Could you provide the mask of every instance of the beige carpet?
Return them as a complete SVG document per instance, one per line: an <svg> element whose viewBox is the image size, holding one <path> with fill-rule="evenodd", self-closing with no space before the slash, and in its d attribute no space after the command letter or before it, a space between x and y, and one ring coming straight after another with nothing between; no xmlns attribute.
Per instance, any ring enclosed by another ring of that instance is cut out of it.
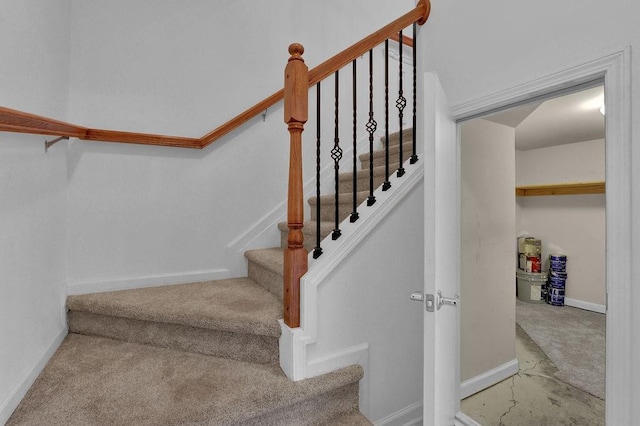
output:
<svg viewBox="0 0 640 426"><path fill-rule="evenodd" d="M605 315L593 312L566 306L560 307L544 304L530 304L518 300L516 307L516 321L524 330L540 347L559 370L554 376L559 379L591 394L599 398L605 399Z"/></svg>
<svg viewBox="0 0 640 426"><path fill-rule="evenodd" d="M296 383L288 380L277 365L250 363L109 339L70 334L9 421L7 425L165 425L188 424L316 424L342 414L350 415L358 411L358 382L363 373L361 366L354 366L320 377Z"/></svg>

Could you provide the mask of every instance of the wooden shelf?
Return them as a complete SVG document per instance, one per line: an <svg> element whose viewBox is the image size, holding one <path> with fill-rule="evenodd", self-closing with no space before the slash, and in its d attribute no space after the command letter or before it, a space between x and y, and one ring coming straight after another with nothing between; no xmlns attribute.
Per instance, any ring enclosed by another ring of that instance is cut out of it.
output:
<svg viewBox="0 0 640 426"><path fill-rule="evenodd" d="M600 194L605 193L605 182L602 181L598 182L567 183L557 184L540 185L526 186L519 186L515 188L516 196L538 196L561 195L590 194Z"/></svg>

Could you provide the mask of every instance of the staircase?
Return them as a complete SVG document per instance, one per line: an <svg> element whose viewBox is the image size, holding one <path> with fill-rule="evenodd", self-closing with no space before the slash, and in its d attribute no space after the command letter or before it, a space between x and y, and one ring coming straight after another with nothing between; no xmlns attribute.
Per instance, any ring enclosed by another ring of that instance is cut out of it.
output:
<svg viewBox="0 0 640 426"><path fill-rule="evenodd" d="M285 224L278 224L282 232L282 247L246 251L248 277L197 283L72 296L67 298L69 334L9 420L8 425L88 425L93 424L152 425L371 425L358 409L358 384L363 375L362 367L354 365L318 377L292 383L279 368L278 340L280 333L278 319L282 318L283 268L283 248L286 244L287 229ZM333 230L335 197L331 195L308 199L312 209L311 220L304 225L305 247L310 250L315 246L315 203L321 202L321 234L323 238ZM352 172L340 174L340 220L347 218L352 210ZM360 156L363 171L358 172L358 200L365 201L369 191L369 153ZM377 188L384 180L384 150L374 152L374 183ZM399 134L390 137L390 175L397 168ZM405 159L411 154L410 142L404 144ZM411 141L411 128L402 135L404 141Z"/></svg>

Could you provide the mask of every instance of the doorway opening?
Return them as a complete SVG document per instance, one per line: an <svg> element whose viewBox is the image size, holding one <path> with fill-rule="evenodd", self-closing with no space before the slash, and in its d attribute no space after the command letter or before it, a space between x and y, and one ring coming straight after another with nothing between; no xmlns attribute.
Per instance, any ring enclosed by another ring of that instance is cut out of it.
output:
<svg viewBox="0 0 640 426"><path fill-rule="evenodd" d="M562 419L577 419L580 424L604 424L606 265L605 251L606 201L604 192L605 166L604 85L600 80L460 123L461 205L461 298L474 303L463 303L461 311L460 360L462 411L483 424L543 424L551 420L562 425ZM522 262L516 237L532 237L542 243L537 268ZM566 256L566 269L560 270L548 260L550 255ZM549 275L560 276L563 280L550 281ZM523 268L520 279L516 280L518 268Z"/></svg>

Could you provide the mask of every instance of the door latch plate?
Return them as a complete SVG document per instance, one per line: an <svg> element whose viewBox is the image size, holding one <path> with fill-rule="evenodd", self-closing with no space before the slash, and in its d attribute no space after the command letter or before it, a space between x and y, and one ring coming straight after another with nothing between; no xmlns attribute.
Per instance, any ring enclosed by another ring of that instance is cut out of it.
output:
<svg viewBox="0 0 640 426"><path fill-rule="evenodd" d="M435 298L433 294L427 294L425 297L425 308L427 312L434 312L435 300Z"/></svg>

